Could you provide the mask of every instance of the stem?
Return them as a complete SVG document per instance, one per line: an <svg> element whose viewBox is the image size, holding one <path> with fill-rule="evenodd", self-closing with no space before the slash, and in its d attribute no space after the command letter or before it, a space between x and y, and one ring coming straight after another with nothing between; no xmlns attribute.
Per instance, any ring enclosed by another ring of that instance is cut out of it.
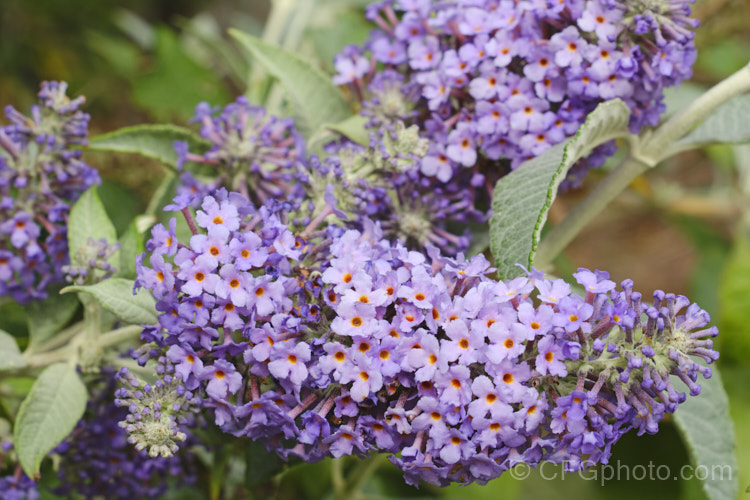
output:
<svg viewBox="0 0 750 500"><path fill-rule="evenodd" d="M574 207L562 222L553 228L541 242L538 250L534 259L535 266L542 268L546 267L578 234L581 230L639 175L645 172L649 168L647 164L627 155L611 174L600 183L595 188L584 201Z"/></svg>
<svg viewBox="0 0 750 500"><path fill-rule="evenodd" d="M199 232L196 226L191 213L190 214L189 208L183 208L181 211L187 223L192 234L195 235L199 233Z"/></svg>
<svg viewBox="0 0 750 500"><path fill-rule="evenodd" d="M343 458L337 458L332 461L331 470L331 477L333 488L334 498L337 500L345 499L346 488L343 476Z"/></svg>
<svg viewBox="0 0 750 500"><path fill-rule="evenodd" d="M143 327L139 325L132 325L124 327L109 332L100 336L98 340L97 347L99 349L103 349L117 345L125 341L138 337L143 330Z"/></svg>
<svg viewBox="0 0 750 500"><path fill-rule="evenodd" d="M362 459L352 472L349 478L345 481L343 475L343 467L341 459L334 460L332 468L332 478L335 500L352 500L361 499L363 495L360 490L363 485L382 464L386 459L386 454L379 453Z"/></svg>
<svg viewBox="0 0 750 500"><path fill-rule="evenodd" d="M387 456L386 454L378 453L365 459L364 458L353 472L349 485L348 490L350 493L350 497L357 497L361 494L360 490L364 484L383 463Z"/></svg>
<svg viewBox="0 0 750 500"><path fill-rule="evenodd" d="M683 137L712 113L721 105L733 98L750 90L750 62L732 75L723 80L704 93L685 109L678 113L656 129L654 133L644 141L643 152L644 159L652 160L654 165L674 153L674 142Z"/></svg>
<svg viewBox="0 0 750 500"><path fill-rule="evenodd" d="M24 354L29 353L29 354L47 352L60 347L66 344L74 337L82 331L85 323L81 321L60 332L39 346L36 346L32 339Z"/></svg>
<svg viewBox="0 0 750 500"><path fill-rule="evenodd" d="M71 343L53 351L45 352L32 355L27 358L27 364L23 369L31 369L45 367L49 365L68 360L72 357L75 357L75 346Z"/></svg>
<svg viewBox="0 0 750 500"><path fill-rule="evenodd" d="M73 341L53 350L31 354L26 358L27 364L25 368L41 368L58 362L67 361L78 362L77 354L80 348L88 353L96 353L135 337L140 334L143 328L137 325L128 326L100 335L98 331L99 326L87 325L82 331L79 324L75 330L71 329L75 333L66 340L74 339ZM96 334L92 340L92 333ZM97 332L92 332L95 327ZM98 318L98 312L95 317ZM54 340L58 340L57 336Z"/></svg>

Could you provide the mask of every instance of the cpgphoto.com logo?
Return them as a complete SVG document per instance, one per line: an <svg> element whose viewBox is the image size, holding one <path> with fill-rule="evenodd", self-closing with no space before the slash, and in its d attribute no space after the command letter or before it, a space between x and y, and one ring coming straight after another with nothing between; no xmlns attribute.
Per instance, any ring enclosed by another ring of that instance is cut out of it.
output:
<svg viewBox="0 0 750 500"><path fill-rule="evenodd" d="M686 465L678 468L674 468L664 464L658 464L651 461L647 464L639 464L635 465L622 463L618 461L608 464L595 464L573 473L584 480L598 482L602 486L611 481L670 481L698 479L702 481L708 480L715 481L732 481L733 468L729 465L700 465L696 466ZM564 479L572 474L565 471L565 464L558 464L543 462L536 468L537 472L534 476L546 480ZM523 480L529 478L533 473L534 469L522 461L508 472L514 479Z"/></svg>

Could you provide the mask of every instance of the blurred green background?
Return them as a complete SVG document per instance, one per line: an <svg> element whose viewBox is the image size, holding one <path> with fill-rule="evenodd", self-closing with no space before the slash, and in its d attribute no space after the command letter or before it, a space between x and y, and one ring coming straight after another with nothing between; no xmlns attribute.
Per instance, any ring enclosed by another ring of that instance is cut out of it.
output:
<svg viewBox="0 0 750 500"><path fill-rule="evenodd" d="M187 124L198 101L225 104L250 87L250 96L272 99L260 69L225 35L231 26L267 38L312 59L330 73L333 55L346 44L363 41L371 28L361 12L367 0L279 0L274 18L269 0L110 0L102 3L89 0L1 0L0 8L0 103L28 109L42 80L67 80L70 84L70 95L86 94L93 135L134 124L168 122ZM717 146L679 156L637 180L576 239L557 263L561 276L581 266L608 270L616 281L630 276L645 294L657 288L686 295L708 310L722 330L718 341L722 356L719 362L736 426L741 498L750 482L750 364L750 334L746 315L750 308L750 146ZM458 499L539 498L703 498L697 481L598 481L563 475L551 467L543 471L550 481L533 472L527 480L515 480L507 474L486 486L414 489L404 485L398 470L386 464L365 486L365 492L390 498L438 497ZM692 82L669 94L670 110L678 109L700 91L745 65L750 55L750 0L697 0L694 15L703 22L697 33L699 56ZM87 160L103 172L102 197L120 232L144 209L164 173L160 165L135 156L87 153ZM667 421L658 436L626 436L615 448L612 464L668 465L674 473L690 461L673 425ZM291 468L267 491L269 497L304 499L322 498L330 486L330 461ZM606 174L599 171L588 178L582 190L560 197L549 218L555 223ZM9 322L13 308L0 311Z"/></svg>

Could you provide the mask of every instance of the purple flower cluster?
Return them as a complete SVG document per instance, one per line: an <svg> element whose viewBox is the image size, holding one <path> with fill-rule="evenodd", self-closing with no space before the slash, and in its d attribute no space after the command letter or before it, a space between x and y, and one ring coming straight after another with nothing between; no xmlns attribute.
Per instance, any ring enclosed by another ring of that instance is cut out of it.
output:
<svg viewBox="0 0 750 500"><path fill-rule="evenodd" d="M574 276L587 293L581 298L561 279L546 279L539 271L507 282L489 279L490 266L483 256L448 258L432 247L429 257L383 239L379 226L370 222L360 231L329 226L319 230L314 222L297 235L290 233L283 208L271 204L253 212L239 195L220 192L206 197L190 226L196 228L190 242L179 242L173 230L156 225L148 247L152 254L139 258L137 285L150 289L158 301L160 330L154 336L184 388L201 397L203 408L213 408L216 424L225 432L258 440L285 458L296 456L311 462L325 457L387 452L411 484L487 481L522 462L533 465L543 460L565 463L569 471L607 461L611 447L627 430L656 433L659 421L685 399L669 378L681 379L693 394L698 394L697 375L710 376L711 370L693 360L695 356L711 364L719 355L711 349L716 327L705 328L709 315L684 297L656 292L648 305L626 280L617 291L605 272L580 269Z"/></svg>
<svg viewBox="0 0 750 500"><path fill-rule="evenodd" d="M98 173L82 161L80 149L72 147L86 144L89 115L79 110L85 98L70 99L66 96L67 84L60 82L43 82L39 94L39 104L32 106L29 118L9 105L5 111L10 124L0 128L0 296L9 295L21 303L46 297L46 289L49 284L62 281L63 275L62 267L68 263L68 251L66 231L67 218L71 204L89 187L99 182Z"/></svg>
<svg viewBox="0 0 750 500"><path fill-rule="evenodd" d="M37 483L32 480L18 467L16 474L0 477L0 500L36 500L40 498L40 494L37 487ZM13 445L7 445L3 442L3 451L10 451Z"/></svg>
<svg viewBox="0 0 750 500"><path fill-rule="evenodd" d="M212 144L206 153L189 152L188 142L179 141L174 144L178 155L178 166L181 170L187 161L211 165L219 176L210 188L216 189L221 186L241 193L259 205L271 198L287 198L294 186L291 182L294 171L292 167L305 156L305 141L294 127L293 119L281 119L267 114L264 108L251 105L241 96L224 108L213 108L206 102L197 105L194 121L201 124L201 136ZM187 172L182 177L182 189L185 196L206 193L208 188L195 180L191 173Z"/></svg>
<svg viewBox="0 0 750 500"><path fill-rule="evenodd" d="M371 117L373 126L396 118L418 124L430 142L430 151L421 164L422 173L446 183L468 167L497 177L505 172L497 164L511 169L571 136L600 102L620 97L631 108L631 131L636 132L646 125L656 125L663 110L663 89L689 78L696 56L692 30L698 22L689 18L691 0L664 0L642 1L591 0L530 1L492 0L432 2L428 0L386 0L373 3L367 10L367 17L379 25L363 48L349 46L336 58L334 83L350 85L363 101L363 114ZM599 166L612 152L611 144L577 166L567 184L575 185L588 168Z"/></svg>
<svg viewBox="0 0 750 500"><path fill-rule="evenodd" d="M119 243L109 244L105 238L97 240L88 237L87 245L77 249L73 256L73 262L69 265L62 266L62 270L65 275L65 280L76 285L89 285L110 278L116 273L117 269L112 266L109 260L116 251L119 250Z"/></svg>

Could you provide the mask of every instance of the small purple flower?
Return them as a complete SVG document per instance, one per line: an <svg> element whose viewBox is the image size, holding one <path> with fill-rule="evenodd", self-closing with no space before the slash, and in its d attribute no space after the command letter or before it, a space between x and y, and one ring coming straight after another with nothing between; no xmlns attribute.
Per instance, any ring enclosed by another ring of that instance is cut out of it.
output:
<svg viewBox="0 0 750 500"><path fill-rule="evenodd" d="M230 394L236 393L242 385L242 375L236 371L235 367L232 363L218 358L212 365L204 367L200 377L203 381L208 380L206 391L208 395L215 399L220 400L225 399Z"/></svg>
<svg viewBox="0 0 750 500"><path fill-rule="evenodd" d="M466 167L471 167L477 162L477 153L473 135L469 125L461 125L449 134L446 152L450 159Z"/></svg>

